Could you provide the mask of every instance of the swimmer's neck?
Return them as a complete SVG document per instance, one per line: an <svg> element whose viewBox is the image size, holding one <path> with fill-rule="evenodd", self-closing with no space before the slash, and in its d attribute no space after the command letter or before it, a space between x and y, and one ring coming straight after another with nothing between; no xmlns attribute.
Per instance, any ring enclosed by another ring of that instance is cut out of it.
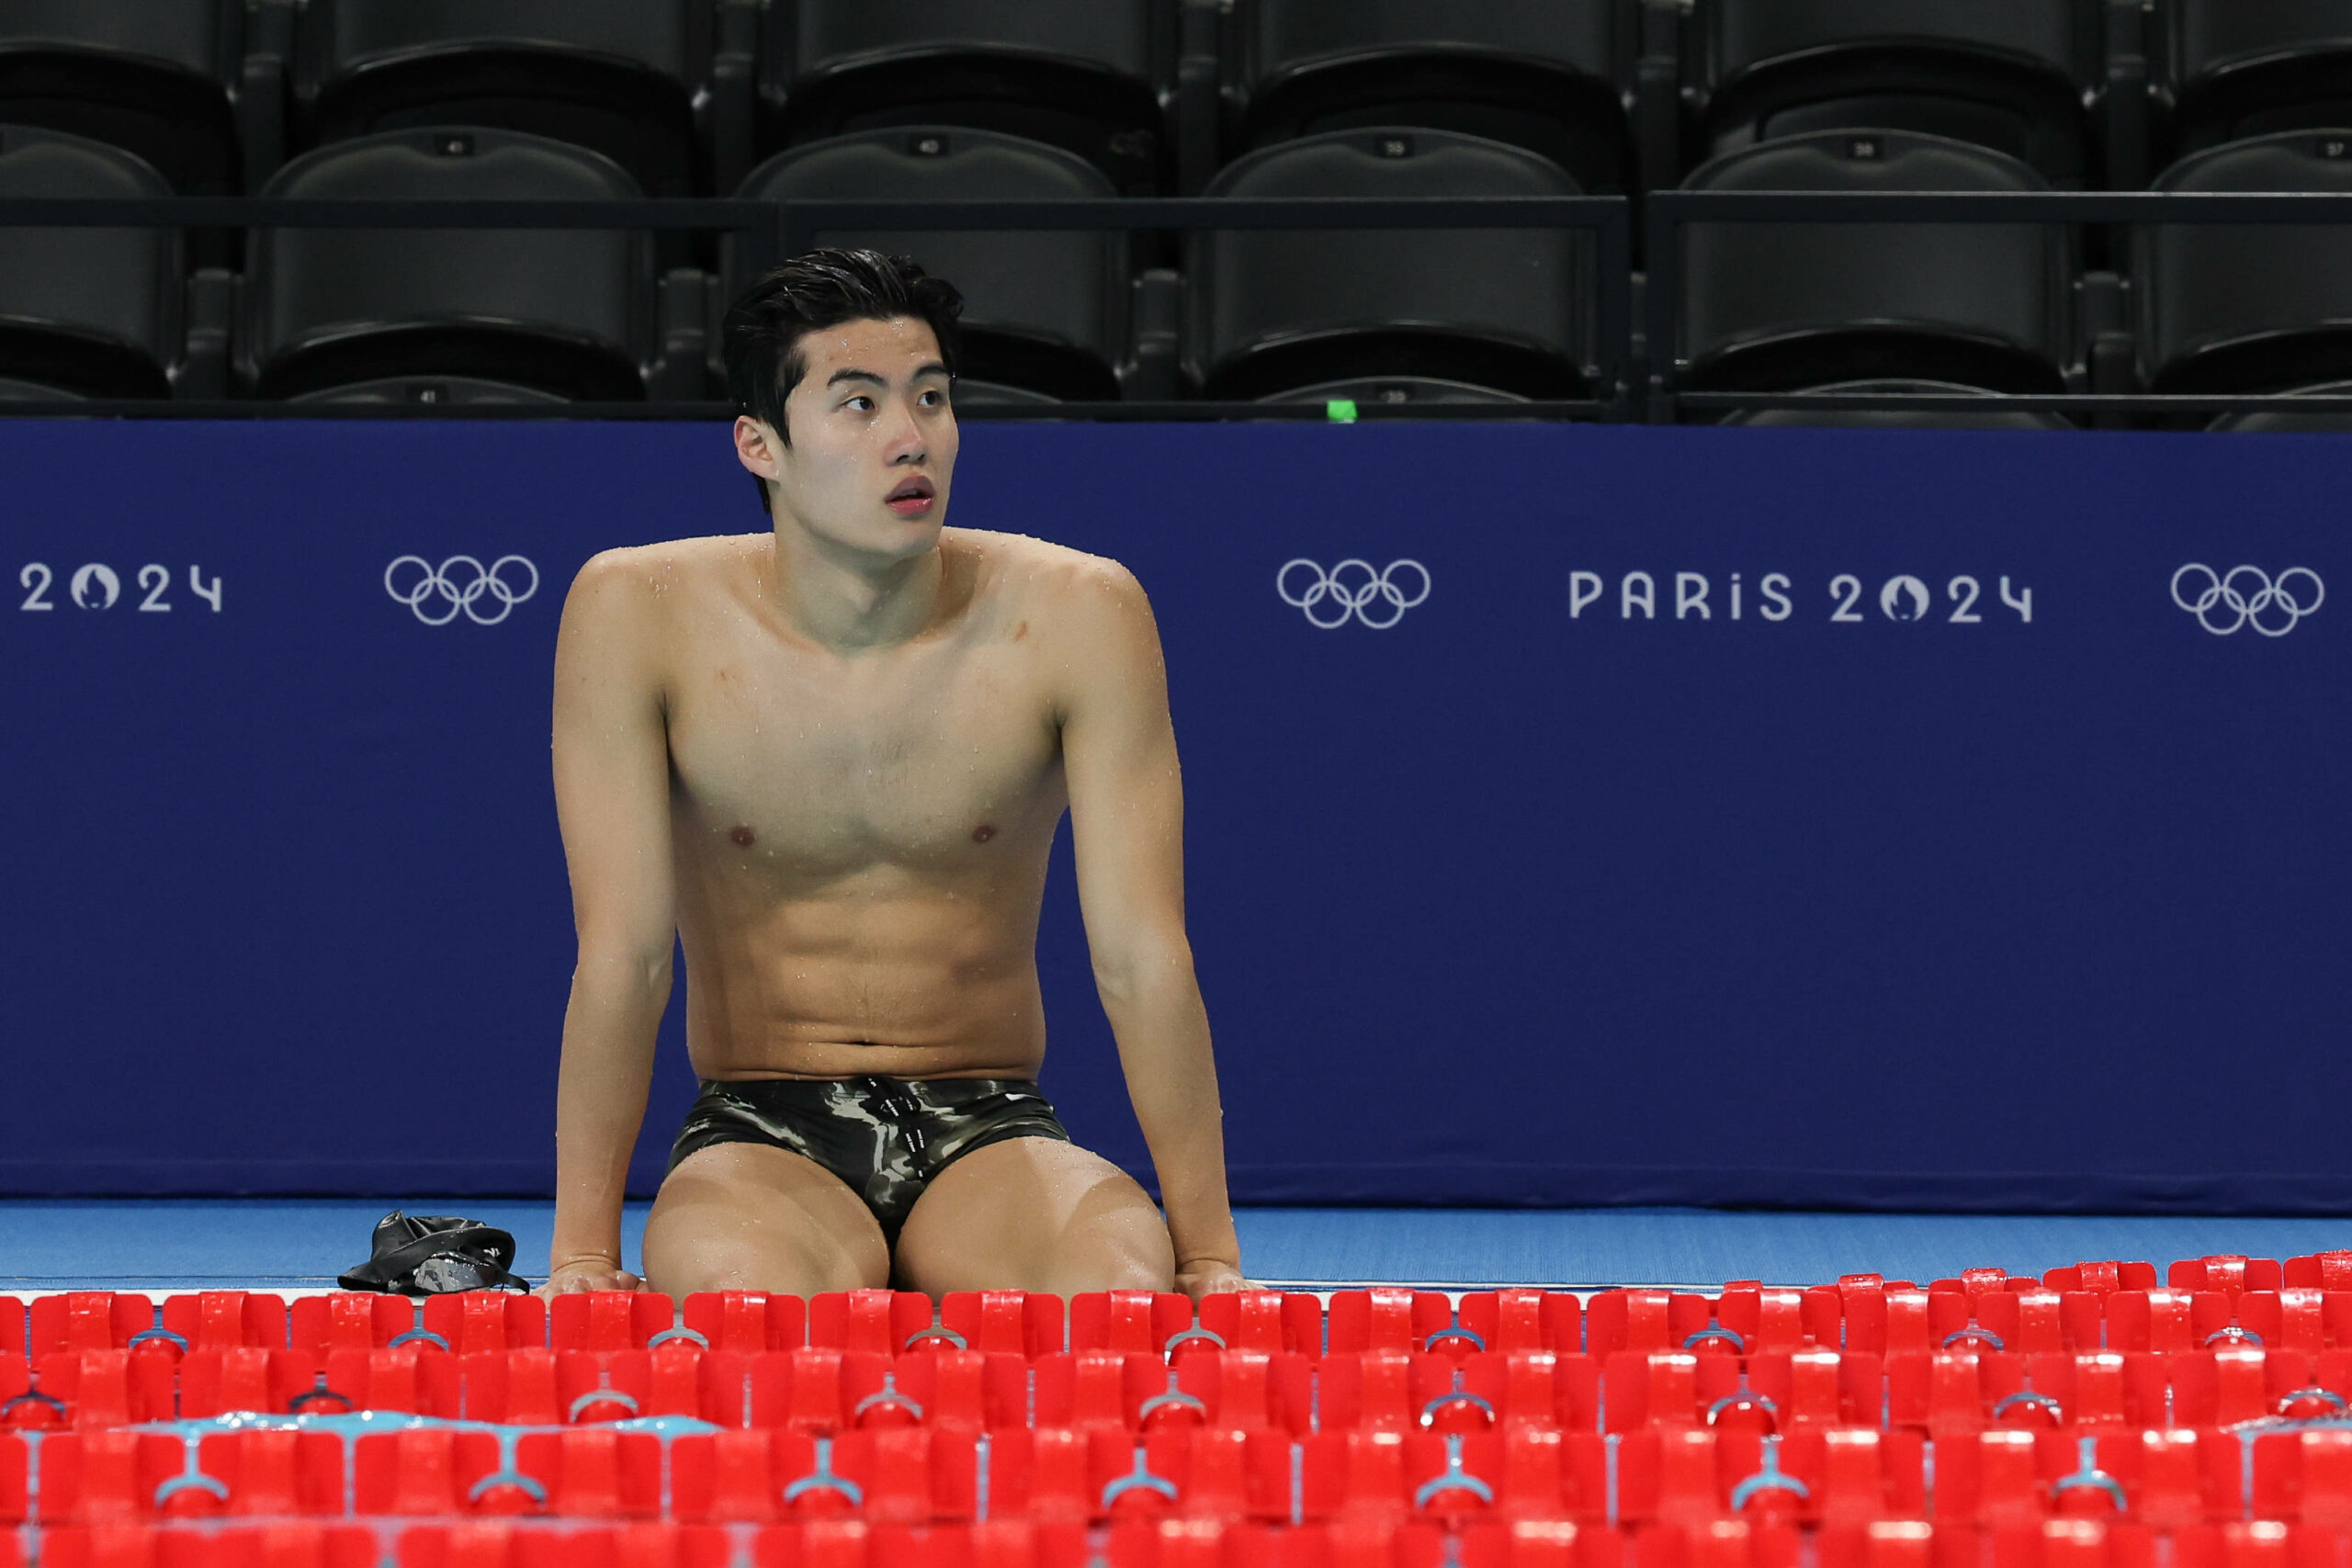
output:
<svg viewBox="0 0 2352 1568"><path fill-rule="evenodd" d="M933 625L942 606L944 558L936 536L921 553L900 556L867 550L820 536L780 507L763 591L784 626L793 635L836 652L850 653L906 644Z"/></svg>

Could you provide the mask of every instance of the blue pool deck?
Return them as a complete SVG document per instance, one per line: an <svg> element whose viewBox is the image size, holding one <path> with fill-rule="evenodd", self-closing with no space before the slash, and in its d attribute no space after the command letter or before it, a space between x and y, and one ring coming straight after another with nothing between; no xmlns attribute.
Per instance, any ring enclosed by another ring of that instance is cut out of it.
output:
<svg viewBox="0 0 2352 1568"><path fill-rule="evenodd" d="M1989 1264L2023 1275L2085 1259L2170 1260L2222 1252L2280 1258L2352 1245L2352 1220L2308 1218L1940 1215L1732 1212L1667 1209L1545 1211L1257 1208L1237 1212L1246 1269L1256 1280L1312 1288L1384 1282L1468 1288L1518 1283L1583 1288L1637 1283L1702 1289L1742 1278L1779 1284L1816 1283L1863 1271L1923 1281ZM80 1288L129 1290L319 1289L367 1256L372 1224L395 1203L388 1200L0 1200L0 1293ZM536 1280L545 1269L553 1210L546 1201L424 1199L400 1203L411 1213L467 1214L514 1233L523 1272ZM634 1266L647 1205L629 1206L624 1245Z"/></svg>

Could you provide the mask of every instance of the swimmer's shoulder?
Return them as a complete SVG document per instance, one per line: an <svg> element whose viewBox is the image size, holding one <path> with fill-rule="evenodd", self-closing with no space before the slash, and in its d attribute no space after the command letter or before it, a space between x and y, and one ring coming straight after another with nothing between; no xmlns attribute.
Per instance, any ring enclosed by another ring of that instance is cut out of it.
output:
<svg viewBox="0 0 2352 1568"><path fill-rule="evenodd" d="M753 587L774 536L759 533L684 538L607 549L590 558L577 574L566 609L576 604L608 616L650 620L711 592L739 592Z"/></svg>
<svg viewBox="0 0 2352 1568"><path fill-rule="evenodd" d="M1041 612L1058 621L1081 626L1108 609L1115 615L1148 614L1148 603L1136 576L1118 560L1024 535L956 528L943 529L943 548L967 558L983 594L1001 595L1023 613Z"/></svg>
<svg viewBox="0 0 2352 1568"><path fill-rule="evenodd" d="M1146 592L1134 573L1117 560L1025 536L948 529L943 542L952 551L962 548L978 564L975 604L983 606L983 623L999 636L1023 642L1035 667L1043 672L1056 710L1067 715L1083 689L1112 693L1145 693L1165 678L1155 619Z"/></svg>
<svg viewBox="0 0 2352 1568"><path fill-rule="evenodd" d="M681 630L707 623L714 600L753 598L769 534L689 538L607 549L591 558L578 571L565 602L559 640L559 660L574 649L573 661L614 671L631 670L640 678L662 683L667 681Z"/></svg>

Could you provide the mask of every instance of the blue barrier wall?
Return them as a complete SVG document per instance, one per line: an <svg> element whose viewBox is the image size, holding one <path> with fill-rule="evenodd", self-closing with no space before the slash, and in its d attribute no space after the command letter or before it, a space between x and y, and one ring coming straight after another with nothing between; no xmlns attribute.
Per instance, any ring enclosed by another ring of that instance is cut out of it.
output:
<svg viewBox="0 0 2352 1568"><path fill-rule="evenodd" d="M1243 1201L2322 1211L2352 1206L2346 654L2345 439L1377 424L1340 427L967 426L953 521L1039 534L1126 560L1159 607L1187 772L1191 923L1220 1053L1235 1196ZM18 1192L534 1192L550 1185L552 1089L571 936L545 749L551 639L570 574L605 546L760 525L720 429L659 425L6 423L0 424L8 604L0 616L3 1190ZM1081 1140L1144 1166L1088 975L1064 857L1041 942L1054 1043L1046 1082ZM503 589L438 626L400 597L451 557L499 562ZM649 1189L691 1088L673 1015L638 1170Z"/></svg>

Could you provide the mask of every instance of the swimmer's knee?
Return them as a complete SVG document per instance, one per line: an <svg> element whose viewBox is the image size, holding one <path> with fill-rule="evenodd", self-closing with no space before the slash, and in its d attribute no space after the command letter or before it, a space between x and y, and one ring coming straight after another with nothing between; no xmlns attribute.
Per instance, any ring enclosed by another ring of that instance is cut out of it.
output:
<svg viewBox="0 0 2352 1568"><path fill-rule="evenodd" d="M1131 1288L1165 1292L1175 1290L1176 1261L1171 1242L1164 1227L1154 1225L1152 1234L1136 1254L1125 1261L1125 1269L1141 1281L1134 1286L1122 1285L1108 1288L1122 1289Z"/></svg>
<svg viewBox="0 0 2352 1568"><path fill-rule="evenodd" d="M1176 1289L1172 1260L1125 1259L1103 1276L1104 1282L1075 1284L1061 1293L1071 1294L1099 1291L1129 1290L1165 1293Z"/></svg>
<svg viewBox="0 0 2352 1568"><path fill-rule="evenodd" d="M1155 1211L1119 1226L1099 1226L1067 1240L1053 1261L1051 1292L1066 1296L1102 1291L1131 1290L1167 1292L1175 1289L1175 1260L1171 1240Z"/></svg>
<svg viewBox="0 0 2352 1568"><path fill-rule="evenodd" d="M669 1295L682 1305L686 1296L698 1292L753 1291L802 1296L886 1284L888 1257L864 1258L844 1248L816 1249L795 1246L757 1246L713 1238L680 1238L658 1248L649 1245L647 1251L647 1288Z"/></svg>
<svg viewBox="0 0 2352 1568"><path fill-rule="evenodd" d="M1165 1294L1175 1290L1173 1268L1157 1268L1125 1259L1105 1268L1100 1260L1070 1261L1054 1269L1050 1277L1041 1283L1043 1292L1068 1297L1114 1291L1129 1291Z"/></svg>

